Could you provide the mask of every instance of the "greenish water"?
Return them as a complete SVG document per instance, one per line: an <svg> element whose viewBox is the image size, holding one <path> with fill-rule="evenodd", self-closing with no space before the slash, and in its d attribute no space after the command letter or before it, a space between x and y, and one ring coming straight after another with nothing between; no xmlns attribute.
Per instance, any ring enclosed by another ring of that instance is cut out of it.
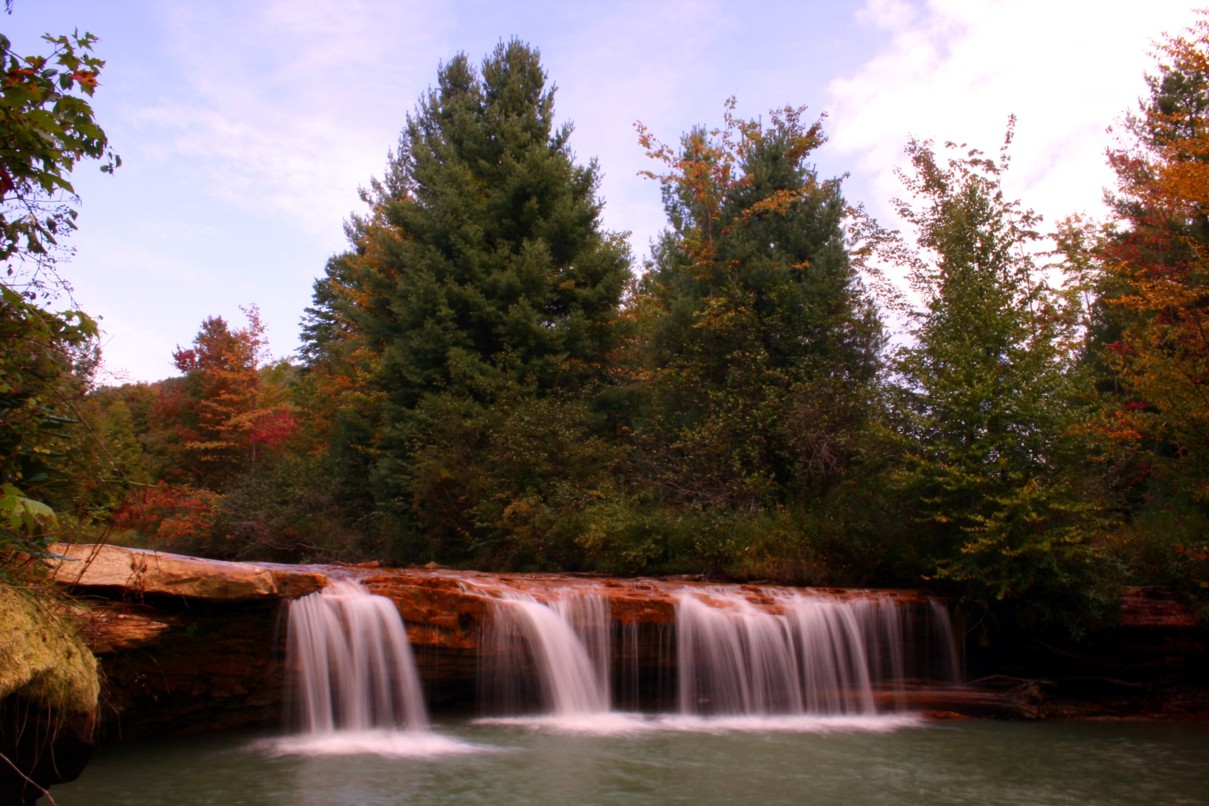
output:
<svg viewBox="0 0 1209 806"><path fill-rule="evenodd" d="M1014 723L992 722L916 723L906 720L759 720L716 723L688 720L614 717L584 722L437 723L430 735L342 737L329 743L296 743L231 735L190 740L133 743L101 749L79 781L51 790L59 806L242 804L645 804L1038 804L1209 804L1209 723Z"/></svg>

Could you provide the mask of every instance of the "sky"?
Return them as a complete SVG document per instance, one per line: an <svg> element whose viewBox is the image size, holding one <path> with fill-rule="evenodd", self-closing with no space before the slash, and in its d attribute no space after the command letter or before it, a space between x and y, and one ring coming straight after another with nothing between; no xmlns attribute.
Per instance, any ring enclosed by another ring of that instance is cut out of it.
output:
<svg viewBox="0 0 1209 806"><path fill-rule="evenodd" d="M828 141L814 155L820 177L846 176L844 194L890 225L908 138L964 143L995 153L1011 114L1017 119L1007 191L1053 223L1073 213L1103 216L1103 190L1113 185L1104 151L1120 138L1120 122L1145 93L1144 76L1156 68L1155 44L1167 33L1180 33L1195 19L1191 4L1168 0L631 0L524 2L471 0L105 0L16 0L0 26L19 53L45 52L39 35L88 31L100 37L95 53L107 61L92 106L124 165L111 177L84 163L73 176L82 203L72 260L60 267L80 307L101 320L105 385L174 376L173 350L191 343L205 317L221 316L236 327L246 324L240 307L259 306L273 356L287 359L297 350L300 321L328 258L345 250L344 221L365 209L357 191L382 173L408 115L435 81L440 64L463 52L477 64L501 41L517 38L537 48L556 93L556 117L575 126L570 142L579 162L599 161L604 228L628 233L637 271L664 222L657 184L638 173L653 167L636 140L638 120L668 144L695 125L720 126L725 99L735 96L740 116L752 118L786 106L807 106L807 120L825 113Z"/></svg>

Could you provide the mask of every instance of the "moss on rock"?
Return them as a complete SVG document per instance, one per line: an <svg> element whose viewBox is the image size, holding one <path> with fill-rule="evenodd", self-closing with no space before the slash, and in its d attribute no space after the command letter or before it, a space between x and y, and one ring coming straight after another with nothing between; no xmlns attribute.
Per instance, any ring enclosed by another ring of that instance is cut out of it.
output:
<svg viewBox="0 0 1209 806"><path fill-rule="evenodd" d="M64 608L51 594L40 596L25 589L0 584L0 700L14 694L53 710L90 714L97 708L100 685L97 660L78 635L71 621L62 612Z"/></svg>

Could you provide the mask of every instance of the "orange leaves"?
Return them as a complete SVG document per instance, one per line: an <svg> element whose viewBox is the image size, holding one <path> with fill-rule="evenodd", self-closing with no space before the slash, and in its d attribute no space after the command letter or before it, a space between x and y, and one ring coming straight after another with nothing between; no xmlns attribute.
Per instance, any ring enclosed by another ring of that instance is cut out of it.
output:
<svg viewBox="0 0 1209 806"><path fill-rule="evenodd" d="M760 199L741 212L740 218L753 218L772 215L783 215L789 212L791 208L809 195L807 188L790 188L773 191L770 195Z"/></svg>
<svg viewBox="0 0 1209 806"><path fill-rule="evenodd" d="M12 86L27 83L33 80L37 74L35 70L27 68L15 68L8 71L6 75L6 84Z"/></svg>
<svg viewBox="0 0 1209 806"><path fill-rule="evenodd" d="M281 380L274 380L275 369L263 366L268 352L262 323L255 305L243 309L249 323L246 328L234 330L220 317L206 318L191 348L177 348L173 358L184 377L165 391L161 403L152 411L160 427L176 432L176 465L189 476L197 487L223 491L232 480L264 460L266 454L284 446L298 430L294 412L284 400Z"/></svg>
<svg viewBox="0 0 1209 806"><path fill-rule="evenodd" d="M1205 15L1181 36L1171 37L1159 48L1166 60L1148 81L1152 96L1144 102L1142 115L1129 120L1129 130L1138 138L1131 148L1110 153L1110 163L1118 176L1118 229L1100 250L1108 278L1106 300L1116 306L1123 329L1121 338L1107 346L1108 355L1126 393L1117 415L1132 427L1110 430L1119 441L1134 440L1140 433L1161 446L1159 460L1168 463L1191 455L1192 461L1182 463L1190 473L1203 473L1204 456L1209 455L1209 291L1209 18Z"/></svg>
<svg viewBox="0 0 1209 806"><path fill-rule="evenodd" d="M641 171L640 175L659 181L663 187L673 225L681 238L681 248L692 261L708 263L713 260L713 243L729 234L734 227L754 219L789 214L798 202L810 194L812 187L799 187L775 189L755 200L742 202L738 209L733 209L745 190L751 188L755 179L749 170L752 157L761 148L775 142L787 165L800 166L811 152L825 141L821 118L805 129L800 121L804 107L788 107L770 112L768 125L762 118L747 120L735 115L736 101L732 96L725 103L724 126L711 129L697 128L682 137L678 150L663 143L641 122L636 123L639 142L649 157L663 164L665 172Z"/></svg>
<svg viewBox="0 0 1209 806"><path fill-rule="evenodd" d="M70 77L88 91L95 89L98 85L98 73L95 71L79 70L69 73Z"/></svg>

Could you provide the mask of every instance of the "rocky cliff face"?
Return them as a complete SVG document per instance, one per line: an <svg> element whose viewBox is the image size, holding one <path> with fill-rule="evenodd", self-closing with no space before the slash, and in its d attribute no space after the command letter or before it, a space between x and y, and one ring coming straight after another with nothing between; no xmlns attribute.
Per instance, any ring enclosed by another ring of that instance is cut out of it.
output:
<svg viewBox="0 0 1209 806"><path fill-rule="evenodd" d="M102 739L197 733L271 724L281 719L284 681L284 656L281 619L283 601L320 590L326 583L326 575L316 571L216 561L109 546L59 545L52 550L65 557L54 570L55 579L72 590L87 608L82 635L102 663L104 682L101 701L100 735Z"/></svg>
<svg viewBox="0 0 1209 806"><path fill-rule="evenodd" d="M55 569L56 577L91 607L85 637L101 662L105 677L100 728L101 738L172 735L281 724L286 693L284 612L287 601L321 590L332 577L354 577L375 593L391 598L404 618L431 710L469 712L480 706L478 681L499 663L497 644L483 640L501 592L524 592L541 599L566 588L588 587L608 598L610 616L626 639L614 643L613 652L638 671L630 696L650 707L661 706L675 674L674 629L676 592L703 584L689 580L618 580L556 575L498 575L442 570L336 566L293 567L220 562L112 547L61 546L56 549L68 558ZM1052 689L1031 677L1039 670L982 657L985 685L940 691L926 686L908 694L910 705L939 714L991 716L1041 716L1073 712L1054 708ZM1148 640L1157 639L1168 669L1174 660L1185 670L1204 656L1198 633L1175 603L1156 604L1153 596L1143 596L1127 613L1119 645L1143 657ZM767 589L735 586L756 606L776 607ZM1149 687L1155 681L1139 666L1125 684ZM903 602L926 602L910 592L887 592ZM1088 663L1111 663L1113 649L1105 646L1106 655ZM1006 674L992 667L1001 662Z"/></svg>

